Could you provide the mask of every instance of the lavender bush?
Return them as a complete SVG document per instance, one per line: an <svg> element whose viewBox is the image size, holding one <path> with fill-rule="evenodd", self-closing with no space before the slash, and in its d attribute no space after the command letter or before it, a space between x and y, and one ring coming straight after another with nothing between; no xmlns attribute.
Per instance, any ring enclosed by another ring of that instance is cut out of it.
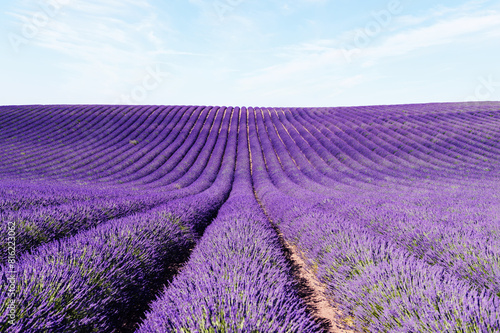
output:
<svg viewBox="0 0 500 333"><path fill-rule="evenodd" d="M481 102L323 108L248 108L213 106L157 106L41 105L0 107L0 230L4 241L0 243L2 285L0 292L1 332L92 332L322 332L327 328L304 299L277 233L301 255L307 267L326 287L325 296L359 332L500 332L500 102Z"/></svg>

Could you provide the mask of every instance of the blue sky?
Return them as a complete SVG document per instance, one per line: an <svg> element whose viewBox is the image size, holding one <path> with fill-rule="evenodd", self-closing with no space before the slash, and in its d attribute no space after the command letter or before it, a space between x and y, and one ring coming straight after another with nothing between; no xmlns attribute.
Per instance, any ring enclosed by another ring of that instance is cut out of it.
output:
<svg viewBox="0 0 500 333"><path fill-rule="evenodd" d="M363 105L461 101L472 100L500 100L500 1L459 1L397 0L379 1L315 0L2 0L0 7L0 105L23 104L168 104L289 107Z"/></svg>

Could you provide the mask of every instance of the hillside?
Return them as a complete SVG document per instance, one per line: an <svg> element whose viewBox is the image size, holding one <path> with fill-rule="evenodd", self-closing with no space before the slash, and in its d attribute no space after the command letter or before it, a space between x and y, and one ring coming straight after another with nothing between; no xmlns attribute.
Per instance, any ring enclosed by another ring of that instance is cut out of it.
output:
<svg viewBox="0 0 500 333"><path fill-rule="evenodd" d="M284 108L197 106L165 106L41 105L0 107L0 212L2 236L1 332L313 332L349 330L360 332L496 332L500 331L500 102L481 102L323 108ZM307 295L316 289L336 313L336 318L325 318ZM312 276L310 283L301 280L300 267Z"/></svg>

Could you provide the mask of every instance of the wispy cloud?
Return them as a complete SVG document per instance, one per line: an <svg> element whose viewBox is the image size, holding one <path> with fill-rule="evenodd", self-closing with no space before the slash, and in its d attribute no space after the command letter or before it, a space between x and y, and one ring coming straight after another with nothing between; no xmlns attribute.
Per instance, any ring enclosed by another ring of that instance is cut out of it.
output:
<svg viewBox="0 0 500 333"><path fill-rule="evenodd" d="M31 90L27 95L63 102L112 102L124 94L143 98L145 88L148 94L144 103L212 104L311 105L362 104L365 96L372 96L371 102L395 100L394 91L398 91L398 96L420 96L420 100L443 96L441 89L445 83L447 92L470 89L478 76L496 75L493 70L500 31L500 5L491 0L461 1L455 5L438 5L428 8L421 2L401 0L403 10L394 12L391 17L380 17L390 8L388 0L361 6L340 0L274 0L266 2L243 0L177 0L166 2L150 0L42 0L65 3L30 40L19 56L5 52L0 56L12 62L0 61L0 69L15 79L0 81L4 91L18 91L19 100L24 101L22 89ZM33 15L44 10L33 0L20 0L9 6L10 31L21 35L24 25L33 23ZM162 82L149 79L151 68L162 72ZM216 4L229 6L222 19L217 11ZM360 32L370 35L364 43L355 43ZM435 84L432 91L429 87L428 80Z"/></svg>
<svg viewBox="0 0 500 333"><path fill-rule="evenodd" d="M64 70L73 73L65 82L61 82L61 86L66 93L77 94L78 90L94 91L101 96L113 96L144 76L145 68L159 62L165 63L165 58L160 56L174 51L168 49L168 34L174 30L160 20L155 12L155 8L147 1L131 0L86 0L66 0L67 4L60 11L38 35L32 42L35 47L51 51L62 60L57 65ZM36 9L31 7L25 0L13 14L17 17L30 17Z"/></svg>
<svg viewBox="0 0 500 333"><path fill-rule="evenodd" d="M456 43L464 44L469 43L484 42L500 33L500 12L490 11L473 13L467 12L472 6L468 5L457 9L442 8L438 11L434 10L424 16L417 17L408 15L399 20L400 30L382 36L370 46L358 50L356 66L362 68L375 65L378 60L405 55L426 48ZM275 65L264 68L241 80L240 84L256 86L289 82L290 80L331 71L344 71L347 64L343 55L343 51L340 47L342 40L336 39L322 39L281 48L277 55L282 61ZM437 15L441 19L433 20L426 25L422 24L436 18ZM445 14L452 14L447 18Z"/></svg>
<svg viewBox="0 0 500 333"><path fill-rule="evenodd" d="M500 32L500 13L493 13L471 17L463 17L449 20L445 20L426 27L417 28L402 32L388 38L380 45L363 50L362 58L368 58L372 61L382 58L395 57L411 53L420 49L458 43L464 45L471 43L484 42L485 39L490 39L489 33L496 34Z"/></svg>

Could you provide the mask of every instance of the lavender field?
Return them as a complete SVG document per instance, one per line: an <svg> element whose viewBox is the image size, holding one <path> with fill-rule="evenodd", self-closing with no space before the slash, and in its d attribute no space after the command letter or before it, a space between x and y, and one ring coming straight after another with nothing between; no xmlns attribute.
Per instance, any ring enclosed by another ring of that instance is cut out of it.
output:
<svg viewBox="0 0 500 333"><path fill-rule="evenodd" d="M352 332L500 332L500 102L479 102L324 108L285 108L197 106L0 106L0 186L1 250L0 332L336 332L338 324ZM305 297L289 254L291 250L301 257L307 269L324 285L324 296L338 312L337 324L328 324Z"/></svg>

